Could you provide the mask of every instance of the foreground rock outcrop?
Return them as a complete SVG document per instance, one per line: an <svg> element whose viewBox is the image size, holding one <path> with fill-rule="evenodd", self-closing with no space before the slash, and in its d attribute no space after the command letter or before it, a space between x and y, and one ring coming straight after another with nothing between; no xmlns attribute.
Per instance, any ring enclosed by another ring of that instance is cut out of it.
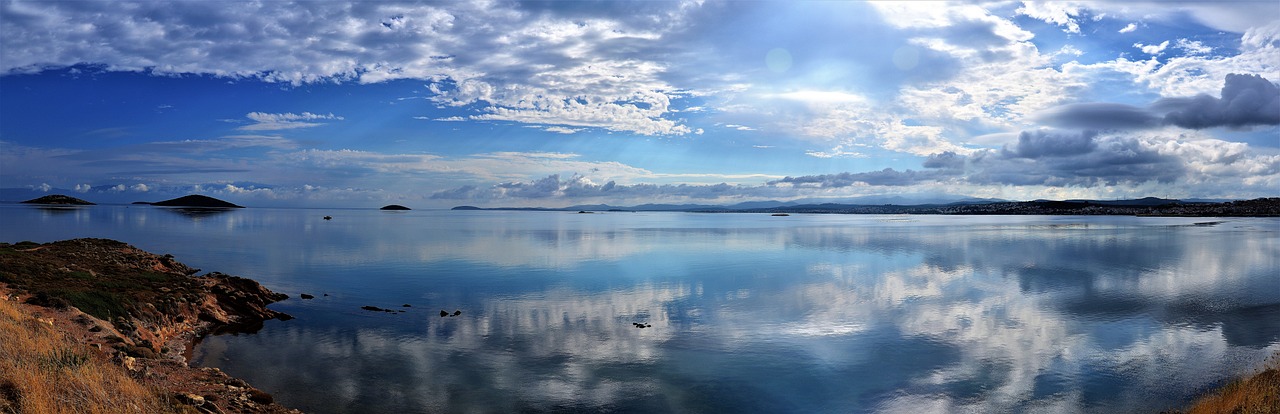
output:
<svg viewBox="0 0 1280 414"><path fill-rule="evenodd" d="M214 272L195 277L199 271L176 261L169 255L155 255L118 241L103 239L76 239L43 244L25 242L14 244L0 243L0 298L23 303L51 325L86 345L98 357L114 361L138 380L169 392L175 400L204 412L251 413L297 412L274 403L269 395L215 369L188 367L186 358L192 345L202 336L220 330L255 331L268 319L286 319L290 317L266 306L288 296L272 292L253 280Z"/></svg>

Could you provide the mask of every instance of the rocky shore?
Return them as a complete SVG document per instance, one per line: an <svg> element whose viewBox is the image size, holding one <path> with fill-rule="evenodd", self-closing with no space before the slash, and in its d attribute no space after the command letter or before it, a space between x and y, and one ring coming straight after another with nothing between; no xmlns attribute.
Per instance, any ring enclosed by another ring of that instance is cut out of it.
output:
<svg viewBox="0 0 1280 414"><path fill-rule="evenodd" d="M191 367L186 363L190 348L202 336L221 330L255 331L268 319L290 319L287 315L266 308L271 303L286 299L287 295L271 292L253 280L214 272L197 276L198 271L174 260L173 256L152 254L118 241L103 239L76 239L43 244L25 242L14 244L0 243L0 297L41 323L45 323L85 347L85 357L109 361L142 384L162 392L161 399L180 412L239 413L297 413L274 402L270 395L214 368ZM0 385L9 384L0 395L0 406L14 406L23 399L21 389L8 378L0 378Z"/></svg>

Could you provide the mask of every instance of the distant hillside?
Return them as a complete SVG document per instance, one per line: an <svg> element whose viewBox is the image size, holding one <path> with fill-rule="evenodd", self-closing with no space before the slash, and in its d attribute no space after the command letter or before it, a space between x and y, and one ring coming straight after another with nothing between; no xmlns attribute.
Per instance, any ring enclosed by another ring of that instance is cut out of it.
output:
<svg viewBox="0 0 1280 414"><path fill-rule="evenodd" d="M183 197L152 203L153 206L176 207L220 208L244 208L235 204L214 198L202 195L188 195Z"/></svg>
<svg viewBox="0 0 1280 414"><path fill-rule="evenodd" d="M629 207L621 207L605 205L580 205L561 208L519 207L481 208L470 206L458 206L455 210L559 211L674 211L716 213L799 213L822 214L945 214L968 215L1141 215L1164 216L1280 216L1280 198L1265 198L1215 203L1211 202L1186 202L1178 200L1149 197L1130 200L1069 200L1065 201L1041 200L1018 202L1003 201L993 202L981 202L974 199L943 204L898 205L894 204L846 204L832 203L780 205L773 207L740 208L753 203L743 203L735 206L646 204Z"/></svg>
<svg viewBox="0 0 1280 414"><path fill-rule="evenodd" d="M95 203L77 198L59 194L55 194L24 201L21 203L32 204L61 205L96 205Z"/></svg>

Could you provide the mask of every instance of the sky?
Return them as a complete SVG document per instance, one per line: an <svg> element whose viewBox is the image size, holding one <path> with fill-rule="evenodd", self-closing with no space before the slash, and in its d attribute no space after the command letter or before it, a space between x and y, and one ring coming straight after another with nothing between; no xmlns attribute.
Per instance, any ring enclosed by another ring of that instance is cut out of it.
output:
<svg viewBox="0 0 1280 414"><path fill-rule="evenodd" d="M154 201L198 193L250 206L373 207L394 203L421 208L667 203L728 204L758 200L836 201L875 195L920 195L1009 199L1254 198L1280 194L1280 2L1160 2L548 1L527 2L149 1L0 1L0 188L62 193L98 202Z"/></svg>

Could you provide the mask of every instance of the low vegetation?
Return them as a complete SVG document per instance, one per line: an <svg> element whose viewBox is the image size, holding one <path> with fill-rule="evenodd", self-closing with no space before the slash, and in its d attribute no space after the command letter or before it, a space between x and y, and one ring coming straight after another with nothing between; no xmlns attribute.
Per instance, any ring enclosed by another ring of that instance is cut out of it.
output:
<svg viewBox="0 0 1280 414"><path fill-rule="evenodd" d="M0 414L201 412L208 413L296 413L272 401L267 394L214 368L192 368L182 361L182 350L198 337L218 329L251 329L268 319L289 317L265 307L288 296L271 292L254 281L216 272L194 277L198 271L174 260L173 256L148 253L118 241L102 239L76 239L43 244L27 242L0 243L0 326Z"/></svg>
<svg viewBox="0 0 1280 414"><path fill-rule="evenodd" d="M0 300L0 413L42 414L47 413L159 413L182 412L183 407L171 405L165 394L141 384L129 376L123 368L98 355L86 345L72 341L51 325L25 312L10 300Z"/></svg>
<svg viewBox="0 0 1280 414"><path fill-rule="evenodd" d="M1174 411L1170 414L1271 414L1280 413L1280 352L1271 356L1261 370L1248 377L1235 380L1207 395L1200 398L1186 411Z"/></svg>

